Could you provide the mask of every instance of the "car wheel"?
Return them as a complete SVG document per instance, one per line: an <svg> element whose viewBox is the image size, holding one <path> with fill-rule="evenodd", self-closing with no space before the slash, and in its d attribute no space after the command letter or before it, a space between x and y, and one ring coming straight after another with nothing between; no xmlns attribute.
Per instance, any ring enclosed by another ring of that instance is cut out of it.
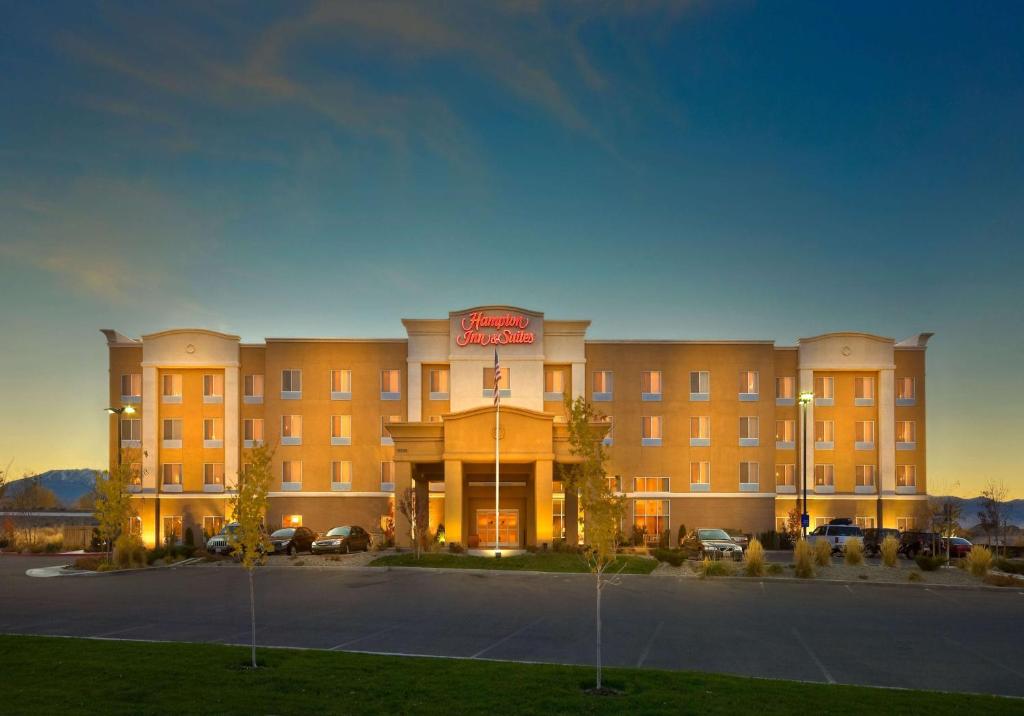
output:
<svg viewBox="0 0 1024 716"><path fill-rule="evenodd" d="M347 542L343 545L342 552L342 553L346 555L350 553L350 548L348 543Z"/></svg>
<svg viewBox="0 0 1024 716"><path fill-rule="evenodd" d="M294 546L290 545L289 545L286 550L286 554L289 556L293 556L295 554L295 550Z"/></svg>

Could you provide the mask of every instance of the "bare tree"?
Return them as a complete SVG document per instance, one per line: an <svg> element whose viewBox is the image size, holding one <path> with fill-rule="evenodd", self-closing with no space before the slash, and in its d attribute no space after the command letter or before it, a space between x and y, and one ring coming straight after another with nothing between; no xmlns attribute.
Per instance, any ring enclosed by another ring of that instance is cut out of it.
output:
<svg viewBox="0 0 1024 716"><path fill-rule="evenodd" d="M1009 491L1003 481L990 479L981 493L983 500L983 509L978 514L980 525L987 535L994 535L996 545L994 551L998 555L1000 542L1002 542L1004 557L1006 553L1006 529L1007 517L1003 512L1003 503L1009 498ZM1000 540L1000 531L1002 531L1002 540Z"/></svg>
<svg viewBox="0 0 1024 716"><path fill-rule="evenodd" d="M397 504L399 512L405 517L409 524L410 536L415 557L418 561L421 555L421 527L419 524L418 506L416 493L414 487L406 487L397 499Z"/></svg>

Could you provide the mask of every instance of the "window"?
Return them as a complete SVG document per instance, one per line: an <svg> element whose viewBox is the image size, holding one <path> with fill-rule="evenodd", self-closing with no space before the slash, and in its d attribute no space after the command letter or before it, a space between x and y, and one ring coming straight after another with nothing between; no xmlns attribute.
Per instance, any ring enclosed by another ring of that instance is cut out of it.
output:
<svg viewBox="0 0 1024 716"><path fill-rule="evenodd" d="M670 492L670 477L633 477L633 492Z"/></svg>
<svg viewBox="0 0 1024 716"><path fill-rule="evenodd" d="M661 446L662 442L662 420L661 416L642 416L642 437L641 446Z"/></svg>
<svg viewBox="0 0 1024 716"><path fill-rule="evenodd" d="M895 427L896 429L896 450L913 450L916 446L916 421L896 421Z"/></svg>
<svg viewBox="0 0 1024 716"><path fill-rule="evenodd" d="M246 419L243 422L243 446L246 448L253 448L263 444L264 440L264 419L260 418Z"/></svg>
<svg viewBox="0 0 1024 716"><path fill-rule="evenodd" d="M795 404L795 378L791 376L776 377L776 405L791 405Z"/></svg>
<svg viewBox="0 0 1024 716"><path fill-rule="evenodd" d="M290 400L296 400L301 399L302 387L302 371L299 369L283 369L281 375L281 399Z"/></svg>
<svg viewBox="0 0 1024 716"><path fill-rule="evenodd" d="M565 502L564 497L554 497L552 500L552 534L555 539L565 539Z"/></svg>
<svg viewBox="0 0 1024 716"><path fill-rule="evenodd" d="M855 492L874 492L875 488L876 467L873 465L855 465Z"/></svg>
<svg viewBox="0 0 1024 716"><path fill-rule="evenodd" d="M206 418L203 422L204 427L203 432L204 448L221 448L223 445L223 422L221 418Z"/></svg>
<svg viewBox="0 0 1024 716"><path fill-rule="evenodd" d="M281 419L281 445L302 445L302 417L299 415L283 415Z"/></svg>
<svg viewBox="0 0 1024 716"><path fill-rule="evenodd" d="M331 464L331 489L335 491L347 491L351 490L352 484L352 461L333 461Z"/></svg>
<svg viewBox="0 0 1024 716"><path fill-rule="evenodd" d="M641 399L647 401L660 401L662 397L662 371L645 371L641 373Z"/></svg>
<svg viewBox="0 0 1024 716"><path fill-rule="evenodd" d="M692 371L690 374L690 401L708 401L710 397L710 373L707 371Z"/></svg>
<svg viewBox="0 0 1024 716"><path fill-rule="evenodd" d="M609 415L601 416L601 421L608 423L609 427L602 442L604 446L612 446L614 442L614 423L613 416Z"/></svg>
<svg viewBox="0 0 1024 716"><path fill-rule="evenodd" d="M483 383L483 397L493 397L495 374L494 367L485 367L482 369ZM498 387L502 397L511 397L510 382L510 369L507 367L500 367L500 374Z"/></svg>
<svg viewBox="0 0 1024 716"><path fill-rule="evenodd" d="M342 446L351 445L352 441L352 415L332 415L330 419L330 441L332 446Z"/></svg>
<svg viewBox="0 0 1024 716"><path fill-rule="evenodd" d="M612 371L596 371L593 373L592 396L592 400L596 402L611 401L613 396L613 376Z"/></svg>
<svg viewBox="0 0 1024 716"><path fill-rule="evenodd" d="M331 400L351 400L352 396L352 371L347 369L334 369L329 371L330 387L330 396Z"/></svg>
<svg viewBox="0 0 1024 716"><path fill-rule="evenodd" d="M161 378L162 387L161 392L163 403L181 403L182 399L182 376L179 374L163 374Z"/></svg>
<svg viewBox="0 0 1024 716"><path fill-rule="evenodd" d="M796 492L796 464L775 464L776 492Z"/></svg>
<svg viewBox="0 0 1024 716"><path fill-rule="evenodd" d="M380 478L381 476L380 489L383 491L388 491L393 492L395 489L395 463L392 461L383 461L381 463Z"/></svg>
<svg viewBox="0 0 1024 716"><path fill-rule="evenodd" d="M759 491L759 463L755 462L744 461L739 464L739 486L741 491Z"/></svg>
<svg viewBox="0 0 1024 716"><path fill-rule="evenodd" d="M262 404L264 395L264 376L261 374L249 374L244 377L243 399L246 404Z"/></svg>
<svg viewBox="0 0 1024 716"><path fill-rule="evenodd" d="M142 520L140 516L136 515L132 515L129 519L128 530L129 535L137 537L141 537L142 531Z"/></svg>
<svg viewBox="0 0 1024 716"><path fill-rule="evenodd" d="M834 403L834 376L815 376L814 381L815 406L832 406Z"/></svg>
<svg viewBox="0 0 1024 716"><path fill-rule="evenodd" d="M393 439L389 431L387 426L392 423L397 423L402 421L402 416L397 414L393 415L385 415L381 416L381 422L380 445L393 445Z"/></svg>
<svg viewBox="0 0 1024 716"><path fill-rule="evenodd" d="M204 463L204 490L209 491L222 491L224 486L224 463Z"/></svg>
<svg viewBox="0 0 1024 716"><path fill-rule="evenodd" d="M776 449L793 449L795 446L795 441L796 421L791 419L786 420L776 420Z"/></svg>
<svg viewBox="0 0 1024 716"><path fill-rule="evenodd" d="M908 492L912 492L916 491L916 465L901 464L896 466L896 484L897 492L903 491Z"/></svg>
<svg viewBox="0 0 1024 716"><path fill-rule="evenodd" d="M168 515L163 517L163 536L165 544L180 544L182 540L183 529L183 521L181 516L172 516Z"/></svg>
<svg viewBox="0 0 1024 716"><path fill-rule="evenodd" d="M692 416L690 419L690 446L697 447L703 447L710 446L711 442L710 429L711 429L710 416Z"/></svg>
<svg viewBox="0 0 1024 716"><path fill-rule="evenodd" d="M855 406L870 406L874 405L875 393L875 381L873 376L858 376L854 378L855 388Z"/></svg>
<svg viewBox="0 0 1024 716"><path fill-rule="evenodd" d="M141 446L141 419L122 419L120 420L121 434L121 448L136 448Z"/></svg>
<svg viewBox="0 0 1024 716"><path fill-rule="evenodd" d="M835 518L830 516L826 516L822 517L815 517L815 524L814 522L816 528L826 526ZM818 533L821 534L821 532Z"/></svg>
<svg viewBox="0 0 1024 716"><path fill-rule="evenodd" d="M613 476L606 476L606 481L609 491L615 494L621 493L621 480L620 476L617 475Z"/></svg>
<svg viewBox="0 0 1024 716"><path fill-rule="evenodd" d="M429 370L429 400L449 400L449 384L450 376L448 368L437 368Z"/></svg>
<svg viewBox="0 0 1024 716"><path fill-rule="evenodd" d="M381 371L380 400L400 400L401 396L401 389L400 384L401 378L401 374L400 370L394 369L386 369Z"/></svg>
<svg viewBox="0 0 1024 716"><path fill-rule="evenodd" d="M759 442L759 419L755 416L744 416L739 418L739 445L749 447L758 446Z"/></svg>
<svg viewBox="0 0 1024 716"><path fill-rule="evenodd" d="M901 532L916 530L916 520L912 517L897 517L897 529Z"/></svg>
<svg viewBox="0 0 1024 716"><path fill-rule="evenodd" d="M130 465L130 470L129 489L137 491L142 489L142 462L132 462Z"/></svg>
<svg viewBox="0 0 1024 716"><path fill-rule="evenodd" d="M744 401L755 401L759 399L759 372L750 370L740 371L739 378L739 400Z"/></svg>
<svg viewBox="0 0 1024 716"><path fill-rule="evenodd" d="M136 403L141 400L142 390L142 374L124 374L120 376L121 401L127 403Z"/></svg>
<svg viewBox="0 0 1024 716"><path fill-rule="evenodd" d="M302 514L292 514L288 515L283 515L282 520L282 528L297 528L302 526L303 518Z"/></svg>
<svg viewBox="0 0 1024 716"><path fill-rule="evenodd" d="M182 464L178 463L164 463L161 467L161 483L163 491L174 492L180 492L182 488Z"/></svg>
<svg viewBox="0 0 1024 716"><path fill-rule="evenodd" d="M830 420L815 420L815 449L834 449L834 421Z"/></svg>
<svg viewBox="0 0 1024 716"><path fill-rule="evenodd" d="M564 369L560 368L545 367L545 378L544 401L560 401L563 399L565 390L565 373Z"/></svg>
<svg viewBox="0 0 1024 716"><path fill-rule="evenodd" d="M223 403L224 389L224 377L221 372L216 374L205 374L203 377L203 402L207 404Z"/></svg>
<svg viewBox="0 0 1024 716"><path fill-rule="evenodd" d="M204 536L208 539L211 537L220 533L224 526L224 517L207 515L203 517L203 530Z"/></svg>
<svg viewBox="0 0 1024 716"><path fill-rule="evenodd" d="M634 525L639 528L644 528L647 542L657 542L663 532L669 529L670 501L661 499L653 500L640 500L634 500Z"/></svg>
<svg viewBox="0 0 1024 716"><path fill-rule="evenodd" d="M164 419L162 422L162 447L168 449L174 449L181 448L182 444L182 419Z"/></svg>
<svg viewBox="0 0 1024 716"><path fill-rule="evenodd" d="M700 462L690 462L690 491L709 491L710 487L710 463L706 461Z"/></svg>
<svg viewBox="0 0 1024 716"><path fill-rule="evenodd" d="M855 449L860 450L870 450L874 448L875 442L875 421L872 420L868 421L855 421Z"/></svg>
<svg viewBox="0 0 1024 716"><path fill-rule="evenodd" d="M856 526L862 529L871 529L875 528L875 518L866 516L857 516L853 519Z"/></svg>
<svg viewBox="0 0 1024 716"><path fill-rule="evenodd" d="M775 531L781 534L787 533L788 518L784 516L776 516L775 521Z"/></svg>
<svg viewBox="0 0 1024 716"><path fill-rule="evenodd" d="M913 406L916 402L916 379L912 377L901 377L896 379L896 406Z"/></svg>
<svg viewBox="0 0 1024 716"><path fill-rule="evenodd" d="M286 491L294 491L301 490L303 476L302 461L282 461L282 489Z"/></svg>
<svg viewBox="0 0 1024 716"><path fill-rule="evenodd" d="M834 464L815 464L814 469L814 485L816 491L834 491Z"/></svg>

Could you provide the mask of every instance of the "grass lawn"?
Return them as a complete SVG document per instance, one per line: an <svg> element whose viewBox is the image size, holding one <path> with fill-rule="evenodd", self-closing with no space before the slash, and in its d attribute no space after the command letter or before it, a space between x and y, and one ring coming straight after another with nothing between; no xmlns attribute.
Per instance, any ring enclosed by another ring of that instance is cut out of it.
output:
<svg viewBox="0 0 1024 716"><path fill-rule="evenodd" d="M0 636L0 669L3 679L3 714L172 714L191 713L240 714L308 714L317 713L404 714L508 713L525 714L584 713L744 714L836 713L851 714L1020 714L1021 700L790 682L691 673L625 669L607 669L607 681L623 694L611 697L594 697L581 690L592 683L592 668L459 660L392 657L319 651L260 650L257 655L263 667L254 671L248 668L249 649L216 645L106 641L41 637Z"/></svg>
<svg viewBox="0 0 1024 716"><path fill-rule="evenodd" d="M444 553L432 553L424 554L417 560L411 551L397 554L383 556L370 562L370 566L440 567L444 568L483 569L520 571L525 570L548 572L561 572L584 573L589 571L582 559L576 554L564 552L547 552L527 553L497 559L490 557ZM658 564L654 559L632 556L618 556L608 571L626 574L649 574Z"/></svg>

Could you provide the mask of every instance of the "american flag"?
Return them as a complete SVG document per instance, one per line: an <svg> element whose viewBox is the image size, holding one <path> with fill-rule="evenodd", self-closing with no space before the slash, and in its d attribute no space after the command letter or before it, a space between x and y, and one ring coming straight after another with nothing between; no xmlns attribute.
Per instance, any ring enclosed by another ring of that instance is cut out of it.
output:
<svg viewBox="0 0 1024 716"><path fill-rule="evenodd" d="M497 408L500 404L500 394L501 370L497 352L495 349L494 358L494 404Z"/></svg>

